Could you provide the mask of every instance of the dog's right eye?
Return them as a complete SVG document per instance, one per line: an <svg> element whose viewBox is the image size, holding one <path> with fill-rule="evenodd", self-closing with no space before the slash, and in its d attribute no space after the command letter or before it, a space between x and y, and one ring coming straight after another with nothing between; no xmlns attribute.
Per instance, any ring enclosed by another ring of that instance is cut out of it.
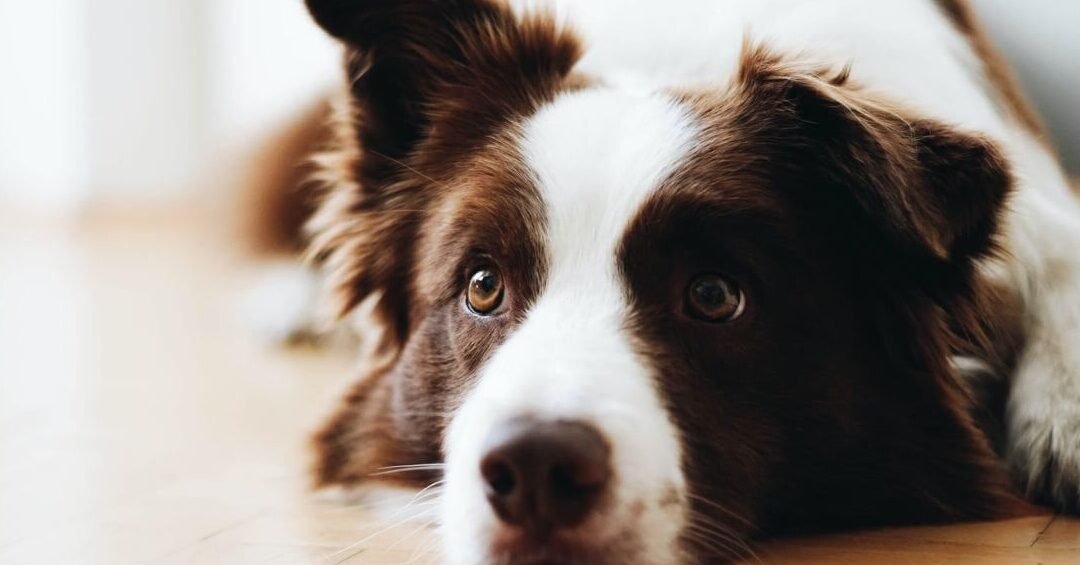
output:
<svg viewBox="0 0 1080 565"><path fill-rule="evenodd" d="M482 268L474 272L470 277L466 297L466 301L470 310L476 314L484 316L493 314L502 304L504 295L504 286L500 273L495 268Z"/></svg>

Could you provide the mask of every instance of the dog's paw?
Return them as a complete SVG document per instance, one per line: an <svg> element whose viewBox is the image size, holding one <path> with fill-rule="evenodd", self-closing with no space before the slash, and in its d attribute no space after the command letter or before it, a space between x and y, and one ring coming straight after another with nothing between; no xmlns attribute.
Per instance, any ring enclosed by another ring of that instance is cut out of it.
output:
<svg viewBox="0 0 1080 565"><path fill-rule="evenodd" d="M1079 328L1055 336L1051 339L1037 339L1030 344L1018 367L1007 407L1007 421L1008 427L1007 456L1014 473L1031 498L1062 510L1076 512L1080 509L1080 333Z"/></svg>

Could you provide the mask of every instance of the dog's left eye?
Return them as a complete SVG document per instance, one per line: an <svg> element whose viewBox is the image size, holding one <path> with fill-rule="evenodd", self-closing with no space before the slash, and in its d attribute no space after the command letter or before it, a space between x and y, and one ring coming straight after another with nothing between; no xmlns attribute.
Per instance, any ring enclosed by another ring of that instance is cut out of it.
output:
<svg viewBox="0 0 1080 565"><path fill-rule="evenodd" d="M505 292L502 277L496 268L483 268L473 272L470 278L466 295L466 301L470 310L479 315L492 315L502 304Z"/></svg>
<svg viewBox="0 0 1080 565"><path fill-rule="evenodd" d="M689 313L694 317L707 322L727 322L735 320L744 312L746 305L745 295L736 283L723 276L715 274L703 274L694 278L687 290L686 303Z"/></svg>

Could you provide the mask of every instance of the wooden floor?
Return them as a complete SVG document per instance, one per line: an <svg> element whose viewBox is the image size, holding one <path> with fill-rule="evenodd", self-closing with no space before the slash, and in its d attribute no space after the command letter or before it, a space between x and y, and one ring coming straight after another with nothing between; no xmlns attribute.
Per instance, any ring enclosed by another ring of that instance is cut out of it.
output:
<svg viewBox="0 0 1080 565"><path fill-rule="evenodd" d="M427 527L352 501L307 492L305 436L348 379L352 362L341 354L274 350L254 339L241 320L235 301L252 273L224 244L221 234L197 223L168 217L137 221L105 217L73 226L0 214L0 564L106 564L269 563L328 564L437 563L433 537ZM1080 521L1048 516L1001 523L906 529L783 542L758 548L759 560L780 563L1010 563L1025 564L1080 563Z"/></svg>

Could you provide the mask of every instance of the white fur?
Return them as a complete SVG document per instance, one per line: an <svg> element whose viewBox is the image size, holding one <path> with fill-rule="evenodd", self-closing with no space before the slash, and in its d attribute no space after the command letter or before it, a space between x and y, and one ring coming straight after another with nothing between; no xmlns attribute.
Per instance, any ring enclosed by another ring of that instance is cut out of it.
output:
<svg viewBox="0 0 1080 565"><path fill-rule="evenodd" d="M447 470L443 516L448 551L454 564L481 564L496 520L483 495L479 467L484 442L493 431L510 419L521 416L586 421L596 426L610 442L616 478L613 515L587 525L595 540L610 544L621 535L641 536L645 546L644 563L669 562L684 519L681 506L659 506L666 492L684 493L679 436L660 400L653 370L638 357L624 327L627 317L626 293L617 271L616 248L636 212L648 196L694 144L697 129L683 110L665 96L631 94L607 88L563 95L524 125L523 152L540 188L547 208L550 268L546 286L526 318L483 368L473 389L454 418L446 440Z"/></svg>
<svg viewBox="0 0 1080 565"><path fill-rule="evenodd" d="M1058 501L1080 504L1080 252L1080 209L1072 197L1028 189L1018 195L1010 228L1012 261L1006 264L1008 280L1022 291L1027 303L1027 347L1021 356L1013 380L1007 407L1008 455L1013 466L1032 489L1048 478L1051 493Z"/></svg>

